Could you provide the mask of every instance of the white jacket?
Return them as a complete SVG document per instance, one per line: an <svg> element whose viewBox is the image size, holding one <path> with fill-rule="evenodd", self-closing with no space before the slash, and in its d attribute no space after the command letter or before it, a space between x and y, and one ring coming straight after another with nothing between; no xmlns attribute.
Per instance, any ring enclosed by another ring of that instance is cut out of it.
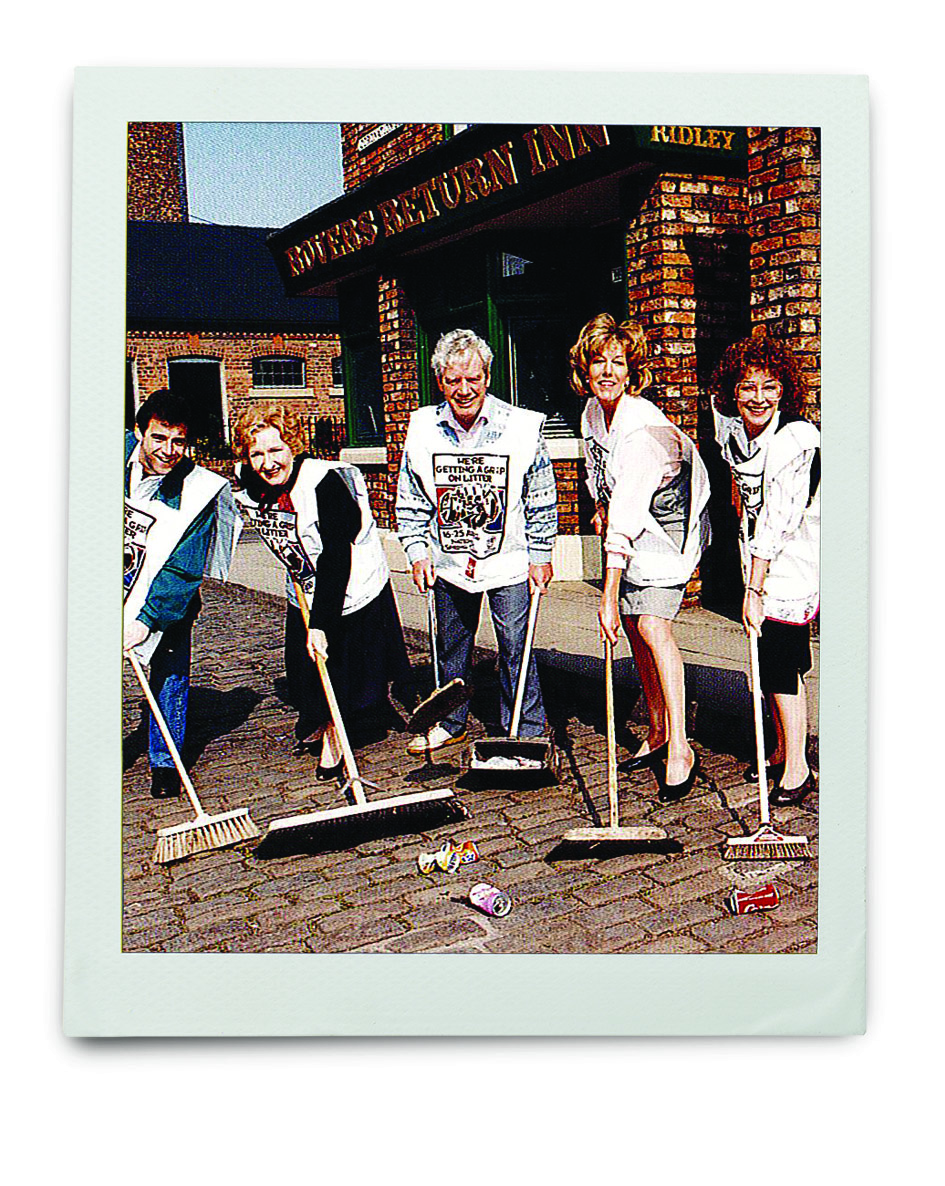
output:
<svg viewBox="0 0 945 1186"><path fill-rule="evenodd" d="M692 575L709 540L708 504L710 491L707 471L691 438L668 419L653 403L639 396L625 396L620 400L607 437L594 443L606 453L605 482L610 494L605 548L608 568L625 568L627 579L636 585L662 587L685 584ZM682 471L688 471L688 512L682 549L667 534L650 512L654 495Z"/></svg>
<svg viewBox="0 0 945 1186"><path fill-rule="evenodd" d="M744 579L749 578L752 555L770 561L762 595L765 618L795 624L810 622L819 609L820 491L820 434L815 425L803 420L790 421L782 426L779 411L761 435L749 441L741 417L728 417L715 412L716 437L733 474L741 502L740 547Z"/></svg>
<svg viewBox="0 0 945 1186"><path fill-rule="evenodd" d="M389 580L389 570L381 541L371 509L366 484L360 470L351 465L306 457L288 494L294 510L289 511L263 506L255 502L245 490L238 490L236 498L245 519L255 529L287 572L286 595L291 604L298 605L293 585L293 578L302 586L310 605L315 584L315 567L323 549L316 494L317 486L329 470L335 470L345 482L361 510L361 528L352 548L352 565L341 615L346 616L361 609L376 598Z"/></svg>

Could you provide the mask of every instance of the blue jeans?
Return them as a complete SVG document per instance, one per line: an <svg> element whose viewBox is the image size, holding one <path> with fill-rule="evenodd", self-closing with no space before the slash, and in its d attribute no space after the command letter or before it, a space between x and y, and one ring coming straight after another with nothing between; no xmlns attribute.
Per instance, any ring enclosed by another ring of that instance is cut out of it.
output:
<svg viewBox="0 0 945 1186"><path fill-rule="evenodd" d="M150 667L150 686L179 753L184 743L190 676L192 619L173 624L165 631L152 657ZM156 721L150 715L149 743L149 758L151 767L173 767L173 761Z"/></svg>
<svg viewBox="0 0 945 1186"><path fill-rule="evenodd" d="M468 681L475 638L481 613L482 593L470 593L439 578L434 585L438 630L440 684L457 677ZM498 647L498 670L500 689L500 721L505 734L509 731L526 635L529 606L529 587L527 582L487 591ZM522 738L538 736L545 732L545 715L535 659L533 654L529 662L519 732ZM469 703L464 703L442 721L443 727L455 737L465 729Z"/></svg>

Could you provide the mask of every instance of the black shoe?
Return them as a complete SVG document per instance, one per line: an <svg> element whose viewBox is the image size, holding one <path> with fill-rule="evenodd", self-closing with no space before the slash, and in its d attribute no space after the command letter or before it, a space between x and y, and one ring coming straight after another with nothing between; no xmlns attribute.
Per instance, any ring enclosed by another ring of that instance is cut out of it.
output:
<svg viewBox="0 0 945 1186"><path fill-rule="evenodd" d="M776 806L793 806L801 804L806 797L816 788L816 781L813 771L809 771L807 778L798 786L794 788L785 788L779 785L769 794L769 804Z"/></svg>
<svg viewBox="0 0 945 1186"><path fill-rule="evenodd" d="M766 761L766 771L768 780L777 783L783 773L784 767L784 762L772 763ZM743 773L743 777L746 783L753 784L757 784L758 780L757 762L753 762L744 768Z"/></svg>
<svg viewBox="0 0 945 1186"><path fill-rule="evenodd" d="M638 754L619 763L617 769L622 772L627 773L652 767L665 760L668 750L668 742L664 742L655 749L644 754Z"/></svg>
<svg viewBox="0 0 945 1186"><path fill-rule="evenodd" d="M181 782L177 770L173 767L154 767L152 771L152 777L150 793L153 798L157 799L176 798L180 796L181 788Z"/></svg>
<svg viewBox="0 0 945 1186"><path fill-rule="evenodd" d="M661 782L659 790L659 799L663 802L673 802L681 800L691 791L696 779L700 765L698 755L694 755L693 764L687 777L682 783L672 784Z"/></svg>
<svg viewBox="0 0 945 1186"><path fill-rule="evenodd" d="M344 762L342 758L335 766L329 767L318 765L316 768L316 778L323 781L336 780L342 775L344 768Z"/></svg>

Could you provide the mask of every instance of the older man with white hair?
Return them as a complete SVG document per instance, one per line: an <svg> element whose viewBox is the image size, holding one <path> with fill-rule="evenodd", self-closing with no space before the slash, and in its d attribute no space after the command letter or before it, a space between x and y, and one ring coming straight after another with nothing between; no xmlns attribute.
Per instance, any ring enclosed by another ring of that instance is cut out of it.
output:
<svg viewBox="0 0 945 1186"><path fill-rule="evenodd" d="M542 436L543 415L502 402L488 391L493 354L488 344L469 329L455 329L439 338L431 362L444 403L420 408L411 415L399 477L396 505L398 533L412 567L413 579L421 593L433 588L438 626L440 682L468 677L483 595L487 594L498 644L501 725L508 732L525 641L530 595L542 595L552 577L552 552L557 530L557 496L552 463ZM430 752L465 742L468 705L464 703L425 735L412 738L407 747L410 753ZM524 738L545 732L545 715L534 657L528 667L519 733Z"/></svg>

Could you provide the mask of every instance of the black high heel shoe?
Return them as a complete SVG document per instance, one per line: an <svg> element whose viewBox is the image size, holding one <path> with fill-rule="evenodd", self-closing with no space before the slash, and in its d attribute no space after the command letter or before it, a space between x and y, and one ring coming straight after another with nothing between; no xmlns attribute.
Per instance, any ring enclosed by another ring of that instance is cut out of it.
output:
<svg viewBox="0 0 945 1186"><path fill-rule="evenodd" d="M655 749L644 754L638 754L619 763L617 769L622 772L627 773L652 767L665 760L668 750L668 742L664 742Z"/></svg>
<svg viewBox="0 0 945 1186"><path fill-rule="evenodd" d="M681 800L691 791L700 768L700 763L698 755L694 754L693 764L687 777L682 783L674 784L669 784L664 781L660 781L659 798L661 802L673 802Z"/></svg>
<svg viewBox="0 0 945 1186"><path fill-rule="evenodd" d="M342 758L336 765L329 767L318 765L316 768L316 779L323 781L336 780L340 778L344 769L344 762Z"/></svg>
<svg viewBox="0 0 945 1186"><path fill-rule="evenodd" d="M799 786L792 788L787 788L777 785L769 795L769 804L776 806L795 806L801 804L806 797L817 787L814 771L810 770L807 777Z"/></svg>

